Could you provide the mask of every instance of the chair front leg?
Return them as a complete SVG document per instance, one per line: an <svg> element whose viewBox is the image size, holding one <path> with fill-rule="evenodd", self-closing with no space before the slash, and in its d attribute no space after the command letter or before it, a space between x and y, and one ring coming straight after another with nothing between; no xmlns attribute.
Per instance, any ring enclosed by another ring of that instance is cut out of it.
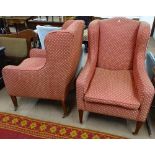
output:
<svg viewBox="0 0 155 155"><path fill-rule="evenodd" d="M136 124L136 128L134 132L133 131L133 135L137 135L140 129L144 123L144 122L137 121Z"/></svg>
<svg viewBox="0 0 155 155"><path fill-rule="evenodd" d="M16 96L10 96L12 101L14 105L14 110L16 111L18 107L17 99Z"/></svg>
<svg viewBox="0 0 155 155"><path fill-rule="evenodd" d="M64 119L68 114L67 109L66 100L62 100L61 103L64 113L63 116Z"/></svg>
<svg viewBox="0 0 155 155"><path fill-rule="evenodd" d="M83 122L83 110L78 110L79 112L79 118L81 125Z"/></svg>

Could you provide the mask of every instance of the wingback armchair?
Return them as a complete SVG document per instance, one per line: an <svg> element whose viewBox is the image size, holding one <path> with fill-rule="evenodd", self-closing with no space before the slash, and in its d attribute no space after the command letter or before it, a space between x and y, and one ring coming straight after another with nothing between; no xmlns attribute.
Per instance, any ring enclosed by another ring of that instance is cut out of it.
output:
<svg viewBox="0 0 155 155"><path fill-rule="evenodd" d="M149 39L150 29L148 23L136 21L124 18L114 18L106 20L95 20L89 25L88 36L89 48L88 57L86 65L79 76L76 82L77 90L77 101L79 113L79 119L82 124L83 111L87 111L97 113L128 119L135 120L136 122L136 130L132 133L137 134L140 128L145 121L150 108L151 103L154 95L154 88L150 81L146 72L144 63L145 61L145 53L147 45Z"/></svg>
<svg viewBox="0 0 155 155"><path fill-rule="evenodd" d="M32 49L30 52L30 58L25 59L19 66L6 66L3 70L3 76L7 92L10 95L15 107L15 111L17 108L17 101L16 96L27 97L41 98L46 99L60 100L64 111L64 116L68 115L67 114L66 103L66 99L69 89L70 83L76 72L76 68L77 68L81 53L82 40L82 36L84 25L83 21L79 21L71 22L65 29L51 32L46 36L45 41L45 50L37 49Z"/></svg>

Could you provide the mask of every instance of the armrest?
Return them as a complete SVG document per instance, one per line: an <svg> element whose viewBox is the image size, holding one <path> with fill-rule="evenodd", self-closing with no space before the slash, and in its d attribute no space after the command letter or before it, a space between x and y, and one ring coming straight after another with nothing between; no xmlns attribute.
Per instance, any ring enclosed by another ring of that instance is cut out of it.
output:
<svg viewBox="0 0 155 155"><path fill-rule="evenodd" d="M152 100L153 99L154 93L154 89L153 85L150 80L147 74L145 69L144 68L142 69L143 68L139 69L141 68L137 69L136 73L135 74L135 82L138 93L139 100L142 102L143 102L149 98L149 96Z"/></svg>
<svg viewBox="0 0 155 155"><path fill-rule="evenodd" d="M153 84L151 82L145 70L145 68L141 69L143 68L137 67L140 69L137 69L137 70L134 76L135 76L135 83L138 95L138 98L141 104L140 107L139 111L140 110L139 118L137 118L141 121L145 121L145 120L150 109L150 105L151 106L155 91L154 90Z"/></svg>
<svg viewBox="0 0 155 155"><path fill-rule="evenodd" d="M140 121L145 121L145 120L150 109L151 104L154 96L154 88L147 74L145 67L145 53L147 46L148 41L150 36L150 31L149 26L147 23L141 22L140 26L139 27L137 38L135 53L134 60L133 73L135 85L137 91L137 95L141 105L140 106L139 111L140 111L137 119Z"/></svg>
<svg viewBox="0 0 155 155"><path fill-rule="evenodd" d="M30 52L30 57L44 57L45 59L46 55L46 50L42 49L41 49L33 48L35 49L31 49Z"/></svg>
<svg viewBox="0 0 155 155"><path fill-rule="evenodd" d="M90 82L94 74L95 70L95 64L94 66L91 62L90 64L90 60L89 62L88 60L84 68L81 72L78 78L77 79L76 83L78 88L78 86L81 86L83 90L83 93L86 93L87 90Z"/></svg>
<svg viewBox="0 0 155 155"><path fill-rule="evenodd" d="M78 106L78 109L84 110L84 96L88 88L90 83L95 71L95 65L88 60L85 67L84 68L81 72L78 78L77 77L76 86L77 101L78 105L77 103Z"/></svg>
<svg viewBox="0 0 155 155"><path fill-rule="evenodd" d="M18 96L21 96L30 91L28 90L32 87L33 90L32 84L29 83L32 83L36 85L41 81L44 76L44 74L42 74L42 69L38 68L31 70L27 70L30 69L26 66L20 66L7 65L9 66L5 66L2 70L3 79L7 90L8 94L15 96L18 94L21 94ZM22 89L19 88L21 87Z"/></svg>

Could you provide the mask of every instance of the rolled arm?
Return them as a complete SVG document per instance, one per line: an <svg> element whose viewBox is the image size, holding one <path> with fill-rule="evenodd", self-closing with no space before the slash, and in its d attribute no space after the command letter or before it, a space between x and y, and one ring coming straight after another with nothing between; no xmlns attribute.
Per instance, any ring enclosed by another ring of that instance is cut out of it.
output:
<svg viewBox="0 0 155 155"><path fill-rule="evenodd" d="M88 62L87 62L86 66L84 68L81 72L77 80L77 84L82 85L84 90L84 93L87 91L89 84L93 76L95 69L93 65Z"/></svg>
<svg viewBox="0 0 155 155"><path fill-rule="evenodd" d="M135 76L135 82L137 90L139 100L141 104L140 109L140 114L138 119L141 121L145 121L146 118L150 108L154 95L155 91L154 93L154 88L148 76L144 67L140 66L139 66L136 71Z"/></svg>
<svg viewBox="0 0 155 155"><path fill-rule="evenodd" d="M153 98L154 94L154 89L153 85L150 80L147 74L145 69L141 70L143 69L139 70L137 70L136 79L136 86L138 91L138 95L140 100L143 101L148 97L146 96L150 96L151 100Z"/></svg>
<svg viewBox="0 0 155 155"><path fill-rule="evenodd" d="M84 96L88 89L95 72L95 69L97 61L98 46L99 38L99 22L98 20L94 20L94 21L90 23L88 30L89 41L92 42L89 44L88 53L89 53L88 56L87 62L84 68L81 72L78 78L77 77L76 86L77 92L76 90L77 98L77 103L78 109L83 110L85 110Z"/></svg>
<svg viewBox="0 0 155 155"><path fill-rule="evenodd" d="M46 55L46 50L42 49L41 49L33 48L35 49L31 49L30 52L30 57L44 57L45 59Z"/></svg>
<svg viewBox="0 0 155 155"><path fill-rule="evenodd" d="M137 120L140 121L145 121L147 117L148 111L149 113L150 108L154 95L154 88L147 74L145 67L145 54L147 46L148 41L150 36L150 29L148 24L143 22L140 25L137 38L136 48L134 62L133 72L135 84L137 91L138 96L140 103L140 107L139 112L140 110Z"/></svg>
<svg viewBox="0 0 155 155"><path fill-rule="evenodd" d="M9 66L5 66L2 71L3 78L5 83L6 89L9 95L16 96L23 96L27 94L29 94L30 91L28 90L32 90L35 91L36 87L41 79L42 81L42 76L45 76L42 74L42 70L26 70L28 69L23 67L18 66L8 65Z"/></svg>
<svg viewBox="0 0 155 155"><path fill-rule="evenodd" d="M84 101L83 99L86 92L93 77L95 70L95 66L92 62L91 64L90 61L87 61L86 65L82 71L81 72L78 78L77 77L76 86L77 91L76 89L77 94L76 92L77 95L78 109L84 110Z"/></svg>

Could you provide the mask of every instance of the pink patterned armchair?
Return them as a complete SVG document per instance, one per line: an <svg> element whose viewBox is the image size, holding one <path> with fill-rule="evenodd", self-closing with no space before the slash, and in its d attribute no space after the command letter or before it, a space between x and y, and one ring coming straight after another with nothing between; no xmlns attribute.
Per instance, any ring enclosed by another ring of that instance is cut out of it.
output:
<svg viewBox="0 0 155 155"><path fill-rule="evenodd" d="M145 121L147 117L154 94L154 88L150 81L146 72L144 64L146 47L149 39L150 29L148 23L136 21L124 18L112 18L114 19L102 20L96 20L92 22L89 26L88 39L89 46L88 59L86 65L79 76L76 82L77 92L77 99L79 114L79 119L82 124L83 111L87 111L97 113L129 119L137 121L136 128L134 134L137 134L140 128Z"/></svg>
<svg viewBox="0 0 155 155"><path fill-rule="evenodd" d="M69 88L71 82L74 77L81 54L82 38L83 33L84 25L83 21L67 21L62 29L62 30L50 32L45 39L45 50L37 49L32 49L30 52L30 58L25 60L18 66L6 66L3 70L3 76L6 88L8 93L11 97L15 107L15 111L17 108L17 101L16 96L27 97L41 98L46 99L60 100L64 111L64 117L67 113L66 103L65 103Z"/></svg>

